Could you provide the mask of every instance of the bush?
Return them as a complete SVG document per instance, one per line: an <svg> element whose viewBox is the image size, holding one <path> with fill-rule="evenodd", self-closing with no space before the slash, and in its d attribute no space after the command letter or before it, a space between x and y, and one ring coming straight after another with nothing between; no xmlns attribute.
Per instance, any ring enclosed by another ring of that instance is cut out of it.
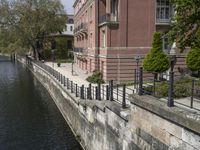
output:
<svg viewBox="0 0 200 150"><path fill-rule="evenodd" d="M91 83L105 83L103 79L102 78L102 73L101 73L97 71L96 71L92 74L94 75L89 76L86 80Z"/></svg>
<svg viewBox="0 0 200 150"><path fill-rule="evenodd" d="M161 73L169 69L169 61L168 57L164 52L162 49L162 46L161 33L157 32L155 34L154 32L154 37L152 45L152 49L151 50L147 55L144 60L143 66L146 71L154 73Z"/></svg>
<svg viewBox="0 0 200 150"><path fill-rule="evenodd" d="M200 48L194 47L196 48L193 48L189 51L186 59L186 63L188 67L191 71L200 71Z"/></svg>
<svg viewBox="0 0 200 150"><path fill-rule="evenodd" d="M188 78L183 78L174 82L174 97L177 98L182 98L186 97L191 96L191 90L192 80ZM155 96L158 97L162 98L163 97L167 97L168 95L168 82L164 81L160 82L158 82L156 83ZM144 90L149 91L149 93L153 93L153 86L149 86L144 88L146 89ZM200 84L196 86L195 89L200 88Z"/></svg>

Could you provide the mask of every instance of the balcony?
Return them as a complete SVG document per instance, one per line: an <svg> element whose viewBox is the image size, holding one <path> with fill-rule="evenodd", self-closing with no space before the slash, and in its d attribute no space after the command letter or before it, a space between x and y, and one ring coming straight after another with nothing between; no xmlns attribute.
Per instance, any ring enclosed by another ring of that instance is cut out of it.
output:
<svg viewBox="0 0 200 150"><path fill-rule="evenodd" d="M73 52L74 51L76 53L83 53L83 48L74 48Z"/></svg>
<svg viewBox="0 0 200 150"><path fill-rule="evenodd" d="M117 15L110 14L106 14L104 15L99 17L99 26L110 25L118 25L119 23Z"/></svg>
<svg viewBox="0 0 200 150"><path fill-rule="evenodd" d="M82 23L74 29L74 34L76 35L83 34L87 34L88 32L88 24L86 23Z"/></svg>

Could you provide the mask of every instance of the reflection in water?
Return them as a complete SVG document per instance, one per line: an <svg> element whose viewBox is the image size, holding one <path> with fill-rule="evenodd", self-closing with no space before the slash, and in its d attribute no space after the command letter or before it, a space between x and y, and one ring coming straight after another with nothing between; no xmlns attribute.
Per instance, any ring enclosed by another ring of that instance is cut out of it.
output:
<svg viewBox="0 0 200 150"><path fill-rule="evenodd" d="M29 71L20 64L13 64L9 62L0 62L0 150L77 150L81 149L72 132L68 126L51 98L47 92L44 88L33 76L30 71Z"/></svg>

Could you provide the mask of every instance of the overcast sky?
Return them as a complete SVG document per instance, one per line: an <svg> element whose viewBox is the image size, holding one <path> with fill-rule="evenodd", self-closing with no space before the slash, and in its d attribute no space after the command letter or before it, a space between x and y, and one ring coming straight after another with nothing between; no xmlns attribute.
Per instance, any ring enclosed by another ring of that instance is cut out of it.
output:
<svg viewBox="0 0 200 150"><path fill-rule="evenodd" d="M64 5L67 12L67 14L73 14L74 13L73 9L73 5L75 0L61 0L62 4Z"/></svg>

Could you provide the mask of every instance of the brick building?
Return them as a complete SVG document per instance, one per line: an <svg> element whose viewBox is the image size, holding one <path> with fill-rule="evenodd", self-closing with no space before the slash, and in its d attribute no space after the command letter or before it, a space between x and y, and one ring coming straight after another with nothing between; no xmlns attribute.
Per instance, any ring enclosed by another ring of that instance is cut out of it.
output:
<svg viewBox="0 0 200 150"><path fill-rule="evenodd" d="M147 0L143 1L139 0L76 0L74 4L74 9L75 13L74 18L75 31L74 29L75 37L74 41L75 49L74 47L75 62L78 66L89 73L98 70L102 72L104 80L129 81L134 79L134 70L137 66L135 58L139 57L144 57L150 49L154 32L158 31L165 33L169 28L171 17L173 14L173 9L168 0ZM169 53L169 48L167 44L167 38L163 35L163 50Z"/></svg>

